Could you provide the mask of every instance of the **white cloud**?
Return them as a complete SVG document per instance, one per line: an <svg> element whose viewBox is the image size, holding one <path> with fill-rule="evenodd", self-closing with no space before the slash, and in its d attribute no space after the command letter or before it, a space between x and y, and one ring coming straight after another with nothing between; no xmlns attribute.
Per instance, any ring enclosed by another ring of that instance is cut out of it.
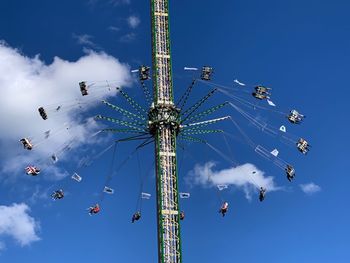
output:
<svg viewBox="0 0 350 263"><path fill-rule="evenodd" d="M239 166L226 169L218 170L214 170L215 164L214 162L208 162L203 165L196 164L193 170L190 171L188 175L187 180L190 184L199 185L205 187L212 187L221 184L233 185L243 190L245 194L247 199L251 199L251 195L258 188L263 187L267 189L267 191L274 191L280 189L276 185L273 177L269 176L264 176L264 172L260 170L252 164L248 163Z"/></svg>
<svg viewBox="0 0 350 263"><path fill-rule="evenodd" d="M113 6L125 5L129 5L131 2L131 0L88 0L88 5L93 6L100 2L107 2L107 4L109 4Z"/></svg>
<svg viewBox="0 0 350 263"><path fill-rule="evenodd" d="M114 6L123 5L123 4L125 5L129 5L131 2L131 0L111 0L108 2Z"/></svg>
<svg viewBox="0 0 350 263"><path fill-rule="evenodd" d="M27 213L31 210L29 208L26 204L22 203L20 204L13 204L10 206L0 206L0 236L9 236L16 240L21 246L25 246L30 244L33 242L40 240L36 232L39 230L39 223L32 217ZM1 240L0 245L2 249L5 247L5 243Z"/></svg>
<svg viewBox="0 0 350 263"><path fill-rule="evenodd" d="M134 33L130 33L126 34L120 37L119 40L121 42L128 43L134 41L136 37L136 34Z"/></svg>
<svg viewBox="0 0 350 263"><path fill-rule="evenodd" d="M108 30L115 32L119 32L121 29L118 27L114 26L110 26L109 25Z"/></svg>
<svg viewBox="0 0 350 263"><path fill-rule="evenodd" d="M127 20L129 26L134 29L138 27L141 21L140 22L140 18L134 15L132 15L128 17Z"/></svg>
<svg viewBox="0 0 350 263"><path fill-rule="evenodd" d="M25 166L39 160L45 163L50 162L50 156L55 152L60 152L60 161L66 153L65 147L75 148L88 141L91 143L96 142L98 136L94 139L90 137L92 133L99 129L98 124L92 119L80 118L78 112L85 112L98 105L101 98L105 98L116 94L108 89L91 89L88 96L82 97L78 85L79 81L86 80L113 80L113 86L127 86L132 84L129 65L122 63L117 59L103 52L88 51L88 53L76 61L72 62L55 57L52 63L48 65L40 59L38 55L33 58L26 57L17 50L7 46L4 42L0 42L0 89L3 100L0 104L0 135L0 143L5 151L0 151L0 164L2 172L13 174L20 171L22 173ZM35 146L32 151L24 150L19 143L19 139L25 137L31 137ZM53 107L53 111L48 111L48 119L44 121L39 115L38 110L40 106L48 108ZM65 172L57 168L51 168L53 173L59 177L64 176ZM44 131L51 131L50 137L45 139ZM55 108L59 105L63 106L59 112L55 112Z"/></svg>
<svg viewBox="0 0 350 263"><path fill-rule="evenodd" d="M81 45L88 46L96 48L98 48L98 46L92 41L93 37L93 36L86 34L79 35L74 33L73 32L72 36L75 40L76 38L77 43Z"/></svg>
<svg viewBox="0 0 350 263"><path fill-rule="evenodd" d="M1 241L0 242L0 251L4 250L6 247L5 243Z"/></svg>
<svg viewBox="0 0 350 263"><path fill-rule="evenodd" d="M321 191L321 187L318 185L312 182L311 183L305 184L301 184L299 185L302 191L307 194L311 195L317 192Z"/></svg>
<svg viewBox="0 0 350 263"><path fill-rule="evenodd" d="M44 188L39 185L38 185L33 186L35 187L31 186L31 190L32 192L31 196L27 199L29 204L33 205L37 203L39 200L43 200L48 199L50 195L49 194L49 190L53 190L49 188Z"/></svg>

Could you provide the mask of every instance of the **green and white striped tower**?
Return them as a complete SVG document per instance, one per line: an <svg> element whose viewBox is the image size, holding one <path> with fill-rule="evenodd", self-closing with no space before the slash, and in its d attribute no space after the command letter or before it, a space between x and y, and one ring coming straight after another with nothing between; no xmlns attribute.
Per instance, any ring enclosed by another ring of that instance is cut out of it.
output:
<svg viewBox="0 0 350 263"><path fill-rule="evenodd" d="M158 238L158 257L160 263L177 263L182 262L179 209L178 180L176 156L176 137L180 128L180 120L179 116L180 112L174 104L170 41L169 22L169 0L151 0L152 53L153 89L153 103L149 112L149 129L155 138L156 170L157 210Z"/></svg>

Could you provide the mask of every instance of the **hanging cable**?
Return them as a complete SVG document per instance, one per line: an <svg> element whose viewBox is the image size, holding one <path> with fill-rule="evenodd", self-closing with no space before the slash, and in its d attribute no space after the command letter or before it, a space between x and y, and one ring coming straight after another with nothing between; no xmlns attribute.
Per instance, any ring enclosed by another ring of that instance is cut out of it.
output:
<svg viewBox="0 0 350 263"><path fill-rule="evenodd" d="M113 171L115 160L117 145L119 143L115 142L114 144L114 148L112 158L111 164L106 178L105 183L101 192L100 201L101 203L103 200L105 195L104 193L104 189L107 185L108 187L113 175Z"/></svg>
<svg viewBox="0 0 350 263"><path fill-rule="evenodd" d="M139 145L121 162L117 168L116 167L115 173L110 173L110 174L107 178L105 182L105 186L110 184L114 176L117 175L120 170L132 157L139 149L143 147L144 146L140 146L143 145L145 141ZM118 140L117 139L116 144L123 141L127 141L125 140ZM104 194L103 190L102 192L102 196ZM100 199L103 200L103 197ZM149 138L145 139L148 140L148 139Z"/></svg>
<svg viewBox="0 0 350 263"><path fill-rule="evenodd" d="M213 81L207 82L208 81L198 80L202 83L208 86L215 87L229 91L235 91L247 93L251 94L250 93L250 92L245 90L234 87L230 87L223 85L212 82Z"/></svg>
<svg viewBox="0 0 350 263"><path fill-rule="evenodd" d="M217 153L223 158L231 164L235 165L233 166L238 166L239 164L239 163L232 159L228 156L226 155L221 151L212 145L208 143L207 142L207 146L208 146L214 151ZM248 174L250 177L253 185L254 185L258 188L260 187L256 180L255 179L252 174Z"/></svg>
<svg viewBox="0 0 350 263"><path fill-rule="evenodd" d="M238 166L238 162L235 160L233 152L231 149L231 147L230 147L226 137L224 133L222 133L222 137L223 137L227 148L229 152L232 157L232 160L235 165Z"/></svg>
<svg viewBox="0 0 350 263"><path fill-rule="evenodd" d="M230 91L232 91L233 88L217 84L210 82L200 81L202 82L208 86L218 88L218 92L219 91L229 97L247 106L249 106L253 108L253 109L257 108L273 112L280 114L285 116L289 114L287 112L272 109L268 107L266 107L252 103L238 96L233 95ZM247 91L239 90L241 89L237 89L236 90L245 92ZM248 93L250 93L250 92L246 92Z"/></svg>
<svg viewBox="0 0 350 263"><path fill-rule="evenodd" d="M203 104L215 93L217 89L212 89L208 94L203 97L193 105L181 114L183 117L183 119L181 119L181 123L185 122L195 111Z"/></svg>
<svg viewBox="0 0 350 263"><path fill-rule="evenodd" d="M253 125L260 130L265 133L275 137L275 136L279 136L279 138L283 139L290 144L290 143L294 146L299 137L296 136L288 132L284 132L284 134L288 134L289 138L285 135L280 136L280 134L276 131L280 129L278 129L264 122L260 121L259 121L251 115L244 111L233 103L229 103L229 105L235 109L238 112L245 118ZM295 138L290 138L290 137L294 137Z"/></svg>
<svg viewBox="0 0 350 263"><path fill-rule="evenodd" d="M138 173L140 181L140 185L139 192L137 197L136 210L135 209L136 213L138 210L141 214L142 212L142 199L141 195L143 190L143 177L141 175L141 167L139 155L139 152L137 152L136 157L137 157Z"/></svg>
<svg viewBox="0 0 350 263"><path fill-rule="evenodd" d="M240 127L233 119L233 118L230 119L231 121L235 126L244 138L250 147L251 146L253 148L255 148L255 144L246 134Z"/></svg>

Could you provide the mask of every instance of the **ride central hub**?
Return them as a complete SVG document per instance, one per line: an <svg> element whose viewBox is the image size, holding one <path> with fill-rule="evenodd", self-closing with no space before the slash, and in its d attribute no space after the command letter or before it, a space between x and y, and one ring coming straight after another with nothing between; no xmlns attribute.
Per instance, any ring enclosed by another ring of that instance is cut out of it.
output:
<svg viewBox="0 0 350 263"><path fill-rule="evenodd" d="M173 105L168 105L160 104L155 106L153 102L152 105L148 114L149 119L148 124L148 128L150 133L154 135L155 134L157 129L161 129L164 127L169 127L173 130L178 134L180 130L180 109L177 108Z"/></svg>

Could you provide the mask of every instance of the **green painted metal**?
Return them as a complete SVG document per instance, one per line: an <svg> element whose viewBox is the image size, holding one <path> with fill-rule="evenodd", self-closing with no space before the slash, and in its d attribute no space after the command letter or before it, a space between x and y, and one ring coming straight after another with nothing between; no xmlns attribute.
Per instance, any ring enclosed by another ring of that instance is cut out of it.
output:
<svg viewBox="0 0 350 263"><path fill-rule="evenodd" d="M179 247L178 249L180 253L180 257L178 262L182 262L182 249L181 234L181 230L180 217L179 215L177 219L178 221L178 236L180 241L179 243ZM176 201L178 205L178 210L179 214L181 212L179 206L179 195L178 188L179 190L178 184L179 186L178 181L180 180L176 180L176 185L177 193L176 197L177 197ZM180 178L178 177L177 160L177 156L175 159L176 174L176 178ZM177 147L176 149L177 144L176 140L176 136L174 136L174 143L175 151L177 151ZM177 155L177 152L176 153Z"/></svg>
<svg viewBox="0 0 350 263"><path fill-rule="evenodd" d="M116 142L134 141L137 140L148 140L153 137L147 136L146 132L145 134L142 134L134 136L124 138L116 140Z"/></svg>
<svg viewBox="0 0 350 263"><path fill-rule="evenodd" d="M185 130L179 134L184 135L199 135L204 134L217 133L221 133L224 131L222 130L217 129L211 130L207 129L203 130L204 129L196 129L192 130L188 130L190 131Z"/></svg>
<svg viewBox="0 0 350 263"><path fill-rule="evenodd" d="M217 90L217 88L216 88L212 90L206 95L198 101L192 106L183 113L182 112L182 116L188 115L182 119L181 123L182 123L190 117L195 111L211 97Z"/></svg>
<svg viewBox="0 0 350 263"><path fill-rule="evenodd" d="M141 116L128 111L120 107L110 103L104 100L102 100L102 103L106 104L108 106L113 109L122 114L126 117L133 119L136 118L146 121L146 118L141 115Z"/></svg>
<svg viewBox="0 0 350 263"><path fill-rule="evenodd" d="M152 47L152 63L153 71L152 69L153 79L153 85L154 103L156 103L158 99L158 84L156 76L157 76L157 70L156 72L157 66L157 62L156 57L157 49L155 43L156 43L156 39L155 30L156 30L155 25L155 17L154 13L155 13L154 7L155 1L153 0L151 0L151 27Z"/></svg>
<svg viewBox="0 0 350 263"><path fill-rule="evenodd" d="M170 68L169 74L170 78L171 92L171 100L174 101L173 83L172 78L172 60L170 55ZM171 47L170 30L170 22L168 23L167 36L168 50L169 54L171 54ZM166 2L167 7L168 21L170 20L169 2L168 0Z"/></svg>
<svg viewBox="0 0 350 263"><path fill-rule="evenodd" d="M198 138L190 136L181 135L180 134L179 139L191 142L202 143L206 144L207 142L205 140Z"/></svg>
<svg viewBox="0 0 350 263"><path fill-rule="evenodd" d="M111 128L107 128L105 129L100 130L103 132L121 133L142 133L144 132L136 129L123 129Z"/></svg>
<svg viewBox="0 0 350 263"><path fill-rule="evenodd" d="M190 85L186 90L184 94L182 96L178 102L177 105L180 110L182 110L186 103L194 86L196 82L196 79L193 79Z"/></svg>
<svg viewBox="0 0 350 263"><path fill-rule="evenodd" d="M193 129L197 129L220 122L231 118L230 116L226 116L224 117L218 118L204 121L195 123L186 124L182 125L182 129L185 130Z"/></svg>
<svg viewBox="0 0 350 263"><path fill-rule="evenodd" d="M134 100L124 91L119 87L117 87L117 89L127 101L134 109L136 111L141 114L145 114L148 112Z"/></svg>
<svg viewBox="0 0 350 263"><path fill-rule="evenodd" d="M169 4L168 0L151 0L152 52L152 63L154 103L149 111L149 131L155 136L156 172L157 200L158 247L158 259L159 263L182 263L180 229L179 207L178 192L178 180L176 156L176 137L179 131L179 111L174 105L172 79L172 72L169 25Z"/></svg>
<svg viewBox="0 0 350 263"><path fill-rule="evenodd" d="M140 127L139 125L144 125L146 124L144 123L134 122L130 122L119 120L111 117L107 117L100 115L98 115L94 118L99 119L100 119L108 121L119 124L123 126L125 126L136 130L143 131L147 131L146 128L146 126L144 126L144 129L142 126Z"/></svg>
<svg viewBox="0 0 350 263"><path fill-rule="evenodd" d="M161 179L160 181L158 177L156 178L157 192L157 215L158 235L158 259L159 263L164 262L164 256L163 252L164 250L163 231L162 227L163 223L163 217L161 212L162 204L161 192L162 184ZM160 138L159 132L157 132L156 137L156 142L155 140L156 145L155 149L156 153L156 170L158 174L162 172L161 162L160 158L159 151L156 150L160 148Z"/></svg>
<svg viewBox="0 0 350 263"><path fill-rule="evenodd" d="M187 121L197 121L211 114L225 106L228 105L228 102L225 102L223 103L208 109L202 112L192 116L188 118L187 117Z"/></svg>
<svg viewBox="0 0 350 263"><path fill-rule="evenodd" d="M141 81L141 86L147 102L148 106L152 103L152 100L151 95L148 88L147 87L144 82L145 81Z"/></svg>

